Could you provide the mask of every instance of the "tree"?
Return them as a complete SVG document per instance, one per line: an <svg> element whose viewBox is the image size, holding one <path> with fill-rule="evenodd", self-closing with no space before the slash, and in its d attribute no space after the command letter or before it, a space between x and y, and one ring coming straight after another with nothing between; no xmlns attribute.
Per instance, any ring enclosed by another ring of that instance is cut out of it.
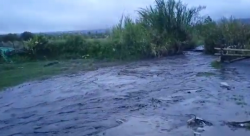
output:
<svg viewBox="0 0 250 136"><path fill-rule="evenodd" d="M204 21L205 25L206 24L213 22L212 18L209 16L207 16Z"/></svg>
<svg viewBox="0 0 250 136"><path fill-rule="evenodd" d="M27 41L33 38L34 36L34 34L30 32L26 31L22 33L20 37L23 41Z"/></svg>
<svg viewBox="0 0 250 136"><path fill-rule="evenodd" d="M24 42L25 43L24 46L31 58L32 57L36 58L40 55L43 54L43 55L48 53L47 50L48 52L47 43L48 45L48 40L45 36L41 35L35 35L37 36L33 36L35 37L29 40Z"/></svg>
<svg viewBox="0 0 250 136"><path fill-rule="evenodd" d="M3 40L4 35L0 35L0 42L4 41Z"/></svg>
<svg viewBox="0 0 250 136"><path fill-rule="evenodd" d="M17 34L10 34L12 33L5 35L2 37L2 41L5 42L10 42L19 41L20 39Z"/></svg>

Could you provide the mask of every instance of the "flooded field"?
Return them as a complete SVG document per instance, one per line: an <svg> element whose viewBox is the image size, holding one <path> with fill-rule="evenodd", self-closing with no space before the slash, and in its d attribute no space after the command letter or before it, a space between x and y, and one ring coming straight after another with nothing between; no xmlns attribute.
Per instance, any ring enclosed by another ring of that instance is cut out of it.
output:
<svg viewBox="0 0 250 136"><path fill-rule="evenodd" d="M187 127L187 121L192 114L202 118L212 123L212 125L203 127L201 134L203 136L250 136L250 131L243 129L236 129L228 127L224 122L227 121L245 121L250 120L250 61L237 62L226 66L222 69L218 70L212 68L210 64L215 58L197 53L192 53L188 52L183 56L177 56L156 60L137 62L132 63L121 66L110 67L88 72L84 72L73 75L55 77L47 80L30 82L10 88L0 93L0 135L5 136L112 136L193 136L195 127ZM229 83L230 89L221 87L221 82Z"/></svg>

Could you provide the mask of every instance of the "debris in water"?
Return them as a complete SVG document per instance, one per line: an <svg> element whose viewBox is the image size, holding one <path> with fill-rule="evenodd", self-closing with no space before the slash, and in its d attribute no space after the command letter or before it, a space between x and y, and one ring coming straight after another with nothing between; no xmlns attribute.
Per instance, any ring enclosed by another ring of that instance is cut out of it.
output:
<svg viewBox="0 0 250 136"><path fill-rule="evenodd" d="M117 119L116 122L121 124L125 122L127 120L123 119Z"/></svg>
<svg viewBox="0 0 250 136"><path fill-rule="evenodd" d="M188 94L201 92L201 90L187 90L187 92Z"/></svg>
<svg viewBox="0 0 250 136"><path fill-rule="evenodd" d="M246 129L250 128L250 121L245 121L243 122L226 122L227 125L232 127L241 128L248 128Z"/></svg>
<svg viewBox="0 0 250 136"><path fill-rule="evenodd" d="M192 115L193 117L187 121L188 126L192 128L193 130L193 132L195 136L197 135L201 135L201 133L205 131L204 127L207 126L212 126L213 124L201 118L197 117L195 116L197 115Z"/></svg>
<svg viewBox="0 0 250 136"><path fill-rule="evenodd" d="M229 90L230 90L230 87L228 83L226 82L222 82L221 81L220 86L225 88Z"/></svg>
<svg viewBox="0 0 250 136"><path fill-rule="evenodd" d="M196 116L193 117L187 121L187 124L190 125L194 123L195 123Z"/></svg>
<svg viewBox="0 0 250 136"><path fill-rule="evenodd" d="M187 125L192 126L199 126L203 127L205 125L210 126L214 125L213 124L199 117L195 117L197 116L192 114L194 116L186 122L189 124Z"/></svg>

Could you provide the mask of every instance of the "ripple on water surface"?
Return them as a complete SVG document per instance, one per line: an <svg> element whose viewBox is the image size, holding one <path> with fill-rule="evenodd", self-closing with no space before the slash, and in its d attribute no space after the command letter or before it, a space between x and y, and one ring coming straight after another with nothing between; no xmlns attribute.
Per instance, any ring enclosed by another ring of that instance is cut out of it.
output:
<svg viewBox="0 0 250 136"><path fill-rule="evenodd" d="M0 136L16 136L20 135L29 136L71 136L105 135L109 136L116 135L122 136L137 135L163 136L168 135L182 136L183 135L193 135L193 130L187 127L186 121L190 118L186 115L193 114L212 122L215 125L206 129L202 135L211 135L215 136L228 135L226 136L234 135L249 136L250 132L243 129L239 129L234 131L221 123L224 121L244 121L249 119L250 113L250 94L249 90L250 72L249 70L250 62L239 62L227 65L221 70L213 69L210 64L215 58L211 56L207 56L196 53L192 53L188 52L186 55L170 57L156 60L136 62L121 66L110 67L84 73L80 73L73 76L63 76L45 80L27 83L8 89L0 94ZM229 90L220 87L220 82L226 82L233 88ZM209 76L205 76L198 73L214 73Z"/></svg>

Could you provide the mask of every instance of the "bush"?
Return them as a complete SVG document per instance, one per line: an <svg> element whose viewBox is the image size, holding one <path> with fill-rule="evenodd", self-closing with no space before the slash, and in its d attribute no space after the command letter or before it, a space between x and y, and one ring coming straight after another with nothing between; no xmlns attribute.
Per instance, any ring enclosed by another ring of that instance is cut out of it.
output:
<svg viewBox="0 0 250 136"><path fill-rule="evenodd" d="M45 57L45 56L50 54L50 52L48 46L48 39L46 37L39 35L31 39L26 42L25 41L24 48L24 49L27 55L32 59L36 59Z"/></svg>
<svg viewBox="0 0 250 136"><path fill-rule="evenodd" d="M211 54L215 53L214 47L220 47L222 46L227 47L234 46L234 48L238 48L242 49L247 48L249 47L250 33L250 25L248 24L244 24L238 20L235 19L231 17L232 18L223 18L218 22L217 23L213 22L213 21L208 24L204 24L204 26L202 27L206 28L204 35L203 33L205 40L205 49L206 53L210 53Z"/></svg>
<svg viewBox="0 0 250 136"><path fill-rule="evenodd" d="M55 58L64 58L68 59L79 58L84 55L87 54L87 42L82 36L78 35L70 35L72 36L67 36L65 40L52 40L48 43L48 47L50 51L51 52L50 57Z"/></svg>
<svg viewBox="0 0 250 136"><path fill-rule="evenodd" d="M159 57L173 54L177 54L181 53L185 49L190 49L194 47L194 42L191 35L189 34L192 30L192 22L198 17L198 13L205 7L188 8L186 5L179 1L171 0L166 1L162 0L155 0L156 6L151 6L147 8L141 9L138 11L139 17L136 21L128 17L122 17L119 24L115 27L113 29L111 37L117 42L115 48L120 55L120 59L135 57Z"/></svg>

